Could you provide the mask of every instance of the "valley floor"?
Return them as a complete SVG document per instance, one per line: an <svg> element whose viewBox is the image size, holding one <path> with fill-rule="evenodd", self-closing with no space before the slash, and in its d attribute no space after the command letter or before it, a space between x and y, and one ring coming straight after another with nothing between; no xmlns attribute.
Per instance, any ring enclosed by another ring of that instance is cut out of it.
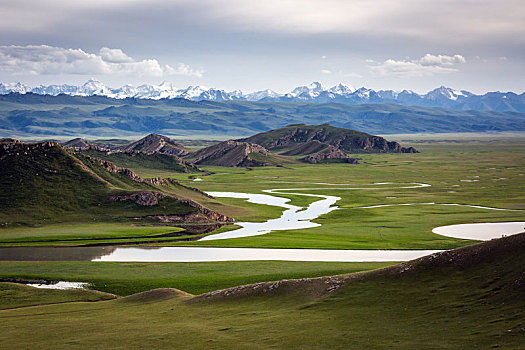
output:
<svg viewBox="0 0 525 350"><path fill-rule="evenodd" d="M501 348L518 349L525 343L524 234L507 238L500 247L490 240L485 250L469 263L457 255L448 263L435 264L427 261L406 273L390 273L394 268L372 273L346 284L333 293L314 295L302 283L296 288L276 288L273 292L195 302L192 295L250 283L341 274L382 268L393 263L225 262L221 263L133 263L0 261L0 278L67 280L89 282L99 291L125 296L158 288L176 288L185 292L160 290L113 300L90 302L74 302L114 298L109 294L36 291L19 285L0 283L0 319L2 323L0 348L81 348L88 344L92 348L242 348L359 349L382 348L415 349ZM141 177L168 176L204 191L259 192L276 188L342 197L336 204L341 208L314 220L322 226L302 230L278 231L259 236L217 241L156 243L151 245L283 248L356 249L469 249L475 242L432 234L432 228L443 225L476 222L525 221L525 141L478 141L422 142L416 146L422 154L379 154L361 155L361 165L337 164L301 165L245 169L213 167L206 168L211 174L196 182L186 174L138 170ZM280 215L281 210L275 207L247 203L238 199L217 198L212 205L240 221L263 221ZM0 241L10 239L9 245L32 245L23 242L43 237L44 227L0 231ZM104 231L110 238L148 234L143 228L128 228L112 223ZM357 208L386 204L426 203L430 202L470 204L511 210L488 210L479 208L427 205ZM314 198L280 193L294 205L305 206ZM68 228L52 227L55 236L70 239ZM86 223L79 223L78 235L86 238ZM428 187L404 188L408 183L426 183ZM162 234L165 228L154 227L155 233ZM355 184L347 187L326 184Z"/></svg>
<svg viewBox="0 0 525 350"><path fill-rule="evenodd" d="M287 281L244 287L198 297L173 289L158 289L114 300L94 302L73 302L2 310L0 314L3 324L0 342L2 348L81 348L87 346L96 349L182 348L187 349L219 348L250 349L288 348L313 349L453 349L466 348L487 349L492 348L521 349L525 338L525 305L523 276L525 233L371 272L316 280ZM1 285L2 293L18 294L20 288L13 285ZM76 300L88 300L85 295Z"/></svg>

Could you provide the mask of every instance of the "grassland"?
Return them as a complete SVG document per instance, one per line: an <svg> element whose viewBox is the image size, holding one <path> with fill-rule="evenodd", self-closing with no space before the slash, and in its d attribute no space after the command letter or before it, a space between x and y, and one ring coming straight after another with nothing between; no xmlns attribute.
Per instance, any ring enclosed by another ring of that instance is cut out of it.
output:
<svg viewBox="0 0 525 350"><path fill-rule="evenodd" d="M215 241L174 243L178 245L196 245L242 247L364 249L447 249L473 243L468 241L443 237L430 232L434 226L473 222L525 220L525 143L521 141L500 142L489 141L447 142L422 142L417 147L423 152L419 154L375 154L355 155L362 158L361 165L335 164L306 165L298 164L281 168L270 167L245 169L207 167L211 175L201 177L204 181L194 182L185 175L171 174L181 181L206 191L233 191L259 193L266 188L294 189L288 192L334 195L342 198L337 205L343 209L334 211L315 220L323 226L304 230L274 232L261 236ZM453 203L512 209L508 211L500 211L458 206L434 205L395 206L369 209L359 209L355 207L407 203ZM242 221L247 217L255 221L275 217L275 208L263 205L246 204L246 209L253 210L255 215L239 217ZM291 205L306 206L316 198L283 193L278 196L290 198ZM432 186L412 188L411 183L425 183ZM315 183L353 184L349 186L333 186ZM233 200L216 198L230 205Z"/></svg>
<svg viewBox="0 0 525 350"><path fill-rule="evenodd" d="M91 284L93 289L124 296L157 288L176 288L194 294L198 294L245 284L260 282L294 278L315 277L370 270L390 265L393 263L335 263L263 261L233 262L170 263L120 263L98 262L46 261L36 263L25 261L2 261L0 265L0 279L18 279L35 280L40 279L54 281L61 280L86 282Z"/></svg>
<svg viewBox="0 0 525 350"><path fill-rule="evenodd" d="M0 309L7 309L24 307L36 305L56 304L69 302L88 301L92 302L106 300L116 298L113 295L93 290L63 290L39 289L21 284L15 283L0 283Z"/></svg>
<svg viewBox="0 0 525 350"><path fill-rule="evenodd" d="M307 193L333 195L341 197L337 204L341 208L315 220L323 226L304 230L274 232L261 236L218 241L158 243L162 245L186 245L285 248L376 249L448 249L474 243L432 234L432 227L450 224L491 221L525 220L525 142L513 139L509 141L471 140L459 142L419 142L417 147L423 152L418 154L366 154L358 155L362 160L360 165L338 164L307 165L299 163L290 163L283 167L238 168L206 167L207 176L185 174L149 169L138 169L147 176L171 176L185 184L206 191L233 191L259 193L268 188L292 189L291 193ZM131 203L125 206L102 202L97 197L86 200L98 203L87 210L81 206L67 211L68 222L62 224L73 232L84 232L75 238L86 238L85 224L95 224L92 239L103 235L110 239L113 225L118 224L125 226L138 237L166 233L162 227L151 227L151 232L144 227L133 226L117 218L147 215L154 212L168 213L183 209L173 207L174 203L156 209L140 207ZM211 199L182 186L171 185L156 188L175 196L194 200L209 208L242 221L262 221L279 216L283 208L248 203L238 199L219 198ZM26 244L33 240L40 240L43 232L50 235L40 245L77 244L73 242L52 242L56 237L52 220L34 222L33 227L0 230L0 244ZM454 203L513 209L513 211L498 211L467 207L436 205L395 206L369 209L360 209L355 207L389 204L432 203ZM316 198L287 193L280 195L291 199L290 204L306 206ZM141 187L113 174L108 180L125 189ZM61 207L67 207L68 195L66 187L58 205L45 209L53 212L43 214L52 217ZM19 216L21 222L27 210L34 210L36 203L24 211L3 212L12 220ZM50 202L56 199L41 192L41 201ZM432 186L414 188L410 183L425 183ZM352 184L348 186L333 186L315 183ZM94 188L100 184L86 181L85 185ZM204 181L194 182L192 176L198 176ZM78 221L79 228L69 226Z"/></svg>
<svg viewBox="0 0 525 350"><path fill-rule="evenodd" d="M451 253L396 267L357 276L334 292L318 293L308 281L291 282L259 292L254 286L245 288L246 293L239 293L235 289L203 300L175 290L156 290L115 300L86 303L63 303L4 310L0 311L0 319L4 320L0 340L3 348L71 348L88 346L93 349L122 348L170 348L201 349L205 348L266 349L274 348L303 349L485 349L493 348L521 349L525 340L525 299L523 295L524 282L522 273L524 244L522 234L520 239L506 239L504 245L493 241L485 248ZM2 292L12 294L18 291L12 285L3 285Z"/></svg>
<svg viewBox="0 0 525 350"><path fill-rule="evenodd" d="M98 292L43 291L8 283L0 283L0 317L3 322L0 343L2 348L140 348L144 347L199 349L205 348L390 349L424 349L493 348L520 349L525 341L524 255L522 246L509 241L506 250L486 250L474 255L474 262L458 255L437 265L431 260L416 268L394 268L397 273L376 271L327 295L314 295L308 287L299 283L297 288L277 288L271 293L240 295L200 302L189 302L192 296L182 292L159 290L115 300L91 302L112 297ZM185 184L207 191L231 191L259 193L268 188L294 188L293 193L314 193L340 196L341 209L316 219L321 227L302 230L270 233L262 236L218 241L175 243L179 245L207 245L249 247L288 247L351 249L433 249L466 246L476 242L447 238L430 233L433 226L467 222L525 220L525 190L525 141L474 141L464 142L424 142L417 144L421 154L361 154L361 165L336 164L308 165L290 163L283 167L243 169L206 167L210 174L195 182L186 174L162 171L162 175L175 177ZM39 262L0 261L0 278L63 280L89 282L97 290L124 296L156 288L169 287L195 294L256 282L333 275L380 268L390 263L221 262L213 263L115 263L60 261ZM135 226L109 220L102 222L87 222L19 227L15 230L2 230L3 237L23 242L29 238L52 238L44 245L56 245L58 239L85 238L117 238L129 234L138 237L152 233L162 234L167 227ZM260 221L279 216L281 208L246 203L240 200L219 198L213 199L172 184L165 193L180 193L239 220ZM356 208L362 206L427 202L468 204L518 210L503 211L436 205L398 206L369 209ZM280 194L300 206L308 205L314 198L291 194ZM429 187L407 188L409 183L428 183ZM317 183L356 184L348 187L313 184ZM143 169L143 174L158 175L153 169ZM99 212L112 213L102 207Z"/></svg>

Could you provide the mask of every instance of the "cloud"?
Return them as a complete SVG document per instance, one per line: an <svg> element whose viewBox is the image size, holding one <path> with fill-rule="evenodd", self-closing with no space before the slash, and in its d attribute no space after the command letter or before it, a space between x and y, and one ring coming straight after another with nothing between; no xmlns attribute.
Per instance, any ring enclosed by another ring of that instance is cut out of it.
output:
<svg viewBox="0 0 525 350"><path fill-rule="evenodd" d="M105 62L114 63L130 63L134 61L132 58L127 55L120 49L112 49L105 47L103 47L100 51L99 53L101 57Z"/></svg>
<svg viewBox="0 0 525 350"><path fill-rule="evenodd" d="M321 70L321 73L329 75L330 74L332 74L332 71L326 69L322 69L324 70Z"/></svg>
<svg viewBox="0 0 525 350"><path fill-rule="evenodd" d="M523 0L486 0L482 1L468 0L396 0L260 0L256 1L236 0L195 1L185 0L103 0L81 1L45 0L35 1L3 0L0 15L0 32L9 33L29 32L33 35L52 30L56 34L60 34L64 28L74 28L109 36L118 33L135 33L136 25L135 19L140 16L142 25L137 35L158 28L156 34L174 31L183 21L188 30L195 30L199 27L225 32L249 32L306 33L335 33L372 34L379 37L388 36L397 36L405 38L418 38L448 43L452 41L481 42L486 43L487 39L516 37L513 42L523 43ZM110 32L105 30L106 15L111 19L122 32ZM96 28L93 23L102 24ZM157 25L160 20L163 26Z"/></svg>
<svg viewBox="0 0 525 350"><path fill-rule="evenodd" d="M388 59L378 65L369 66L372 72L380 76L386 76L405 77L405 78L429 76L442 73L449 73L457 71L456 65L466 63L466 59L461 55L456 54L452 56L444 55L437 55L427 54L420 58L415 60L398 60Z"/></svg>
<svg viewBox="0 0 525 350"><path fill-rule="evenodd" d="M202 77L203 71L194 69L183 63L179 63L176 68L166 65L162 65L155 59L136 60L124 53L121 49L101 48L98 54L87 52L81 49L64 48L45 45L36 45L20 46L12 45L10 46L0 46L0 71L18 75L55 75L62 74L85 75L129 75L159 77L166 75L180 75Z"/></svg>
<svg viewBox="0 0 525 350"><path fill-rule="evenodd" d="M466 59L462 56L457 54L453 56L441 55L437 55L427 54L419 59L419 63L423 66L451 66L457 64L465 63Z"/></svg>
<svg viewBox="0 0 525 350"><path fill-rule="evenodd" d="M362 75L361 75L357 73L352 72L344 74L345 77L358 78L362 78Z"/></svg>
<svg viewBox="0 0 525 350"><path fill-rule="evenodd" d="M174 68L168 65L165 66L166 70L166 73L172 75L176 75L193 76L201 78L203 75L204 71L202 70L196 70L192 69L189 65L183 63L179 63L176 68Z"/></svg>
<svg viewBox="0 0 525 350"><path fill-rule="evenodd" d="M321 58L322 59L327 59L327 56L326 55L322 55Z"/></svg>

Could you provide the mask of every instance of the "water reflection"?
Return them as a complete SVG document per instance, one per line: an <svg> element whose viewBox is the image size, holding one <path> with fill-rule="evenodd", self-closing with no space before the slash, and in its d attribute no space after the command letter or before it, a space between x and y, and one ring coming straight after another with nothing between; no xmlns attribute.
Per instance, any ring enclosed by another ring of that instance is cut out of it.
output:
<svg viewBox="0 0 525 350"><path fill-rule="evenodd" d="M103 247L0 247L0 261L90 261L112 253L116 250L116 247L110 246Z"/></svg>
<svg viewBox="0 0 525 350"><path fill-rule="evenodd" d="M271 219L261 223L253 222L239 222L235 223L242 228L235 230L203 237L201 241L227 239L262 235L273 231L284 230L303 229L322 226L311 221L338 208L333 205L341 198L335 196L319 195L299 193L287 193L291 194L312 197L323 198L312 203L306 208L301 207L288 204L290 199L282 197L273 196L264 194L258 194L231 192L209 192L209 194L215 197L223 197L244 199L251 203L268 205L282 207L286 209L279 218ZM272 193L278 190L267 190L266 192Z"/></svg>

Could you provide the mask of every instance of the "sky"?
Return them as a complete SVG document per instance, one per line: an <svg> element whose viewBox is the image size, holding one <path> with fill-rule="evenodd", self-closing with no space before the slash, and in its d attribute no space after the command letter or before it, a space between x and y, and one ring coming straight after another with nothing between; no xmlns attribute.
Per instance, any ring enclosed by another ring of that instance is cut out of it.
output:
<svg viewBox="0 0 525 350"><path fill-rule="evenodd" d="M125 85L156 84L167 81L180 88L195 85L250 92L269 88L278 92L288 92L297 86L319 81L328 86L345 83L357 88L364 86L373 89L412 90L423 93L442 85L472 92L504 91L525 92L525 1L521 0L192 0L0 0L0 82L21 82L33 86L65 83L79 85L92 77L112 87Z"/></svg>

